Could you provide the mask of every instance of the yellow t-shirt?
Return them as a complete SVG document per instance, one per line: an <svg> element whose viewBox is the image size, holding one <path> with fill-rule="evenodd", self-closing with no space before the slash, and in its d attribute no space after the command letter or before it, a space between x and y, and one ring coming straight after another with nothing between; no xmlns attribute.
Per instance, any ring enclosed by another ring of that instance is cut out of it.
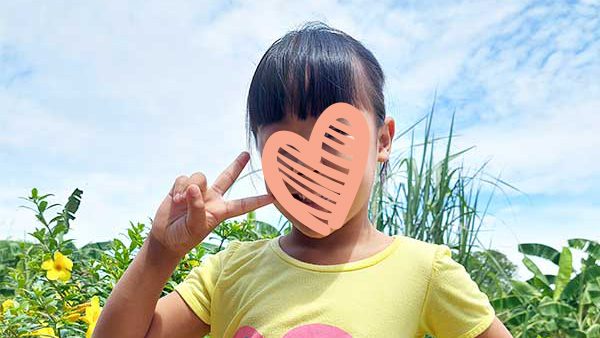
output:
<svg viewBox="0 0 600 338"><path fill-rule="evenodd" d="M260 338L297 338L422 337L426 332L438 338L476 337L492 323L495 313L487 297L470 277L463 266L452 260L448 246L431 244L396 234L393 242L383 250L365 259L334 265L317 265L295 259L280 248L278 238L245 242L233 241L224 250L206 257L175 289L198 317L211 326L211 337Z"/></svg>

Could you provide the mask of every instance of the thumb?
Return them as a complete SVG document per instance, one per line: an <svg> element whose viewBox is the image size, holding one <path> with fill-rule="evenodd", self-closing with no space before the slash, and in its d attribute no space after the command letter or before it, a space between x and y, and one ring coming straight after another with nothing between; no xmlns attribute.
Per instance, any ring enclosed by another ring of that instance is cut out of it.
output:
<svg viewBox="0 0 600 338"><path fill-rule="evenodd" d="M186 225L191 233L195 233L198 228L206 222L206 218L205 207L203 196L201 191L198 185L194 184L190 184L187 188L185 193L187 206L187 210Z"/></svg>

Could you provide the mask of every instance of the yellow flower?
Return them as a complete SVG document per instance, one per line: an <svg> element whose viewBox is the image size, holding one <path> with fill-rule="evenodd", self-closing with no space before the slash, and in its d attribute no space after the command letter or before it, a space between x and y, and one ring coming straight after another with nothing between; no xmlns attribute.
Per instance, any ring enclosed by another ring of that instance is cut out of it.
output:
<svg viewBox="0 0 600 338"><path fill-rule="evenodd" d="M52 328L48 327L40 329L30 332L31 333L24 335L27 336L38 336L47 337L58 338L55 334L54 330Z"/></svg>
<svg viewBox="0 0 600 338"><path fill-rule="evenodd" d="M84 322L88 323L88 329L86 333L86 338L90 338L91 337L102 309L99 304L99 300L98 296L93 296L91 300L90 305L85 310L85 315L81 318Z"/></svg>
<svg viewBox="0 0 600 338"><path fill-rule="evenodd" d="M81 319L81 314L76 312L73 312L69 313L62 317L67 321L72 322L76 322L80 317Z"/></svg>
<svg viewBox="0 0 600 338"><path fill-rule="evenodd" d="M47 274L46 275L49 280L55 280L59 279L62 281L66 281L70 279L71 275L71 271L73 266L73 262L67 257L58 251L55 251L53 259L49 259L45 261L41 264L42 269L47 270Z"/></svg>
<svg viewBox="0 0 600 338"><path fill-rule="evenodd" d="M15 301L11 299L6 299L2 304L2 312L5 312L12 308L14 308L18 306L19 304Z"/></svg>
<svg viewBox="0 0 600 338"><path fill-rule="evenodd" d="M83 313L85 312L86 308L90 306L91 302L87 302L85 303L79 304L75 306L71 306L69 303L65 309L66 315L62 317L69 322L74 322L82 318L83 318Z"/></svg>

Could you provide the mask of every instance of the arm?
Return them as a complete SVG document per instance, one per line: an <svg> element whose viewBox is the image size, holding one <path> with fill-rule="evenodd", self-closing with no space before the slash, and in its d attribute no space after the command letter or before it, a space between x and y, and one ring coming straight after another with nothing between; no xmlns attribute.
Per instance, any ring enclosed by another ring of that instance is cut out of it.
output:
<svg viewBox="0 0 600 338"><path fill-rule="evenodd" d="M139 252L112 291L99 318L93 333L93 338L116 337L154 337L184 337L205 335L211 327L198 318L176 291L160 299L159 298L164 286L181 259L211 233L214 228L225 219L243 214L273 202L273 195L254 196L225 202L222 196L233 183L249 160L249 153L243 152L215 181L213 185L207 189L205 176L199 172L190 177L184 176L178 177L173 186L157 210L150 232Z"/></svg>
<svg viewBox="0 0 600 338"><path fill-rule="evenodd" d="M488 329L487 329L481 334L476 337L480 338L514 338L511 334L503 324L497 317L495 317L492 323Z"/></svg>
<svg viewBox="0 0 600 338"><path fill-rule="evenodd" d="M425 332L438 337L472 337L495 338L508 338L512 337L503 324L499 321L487 295L481 291L464 267L452 258L450 248L446 245L438 245L434 255L428 290L423 309L421 326Z"/></svg>
<svg viewBox="0 0 600 338"><path fill-rule="evenodd" d="M203 337L210 332L210 326L199 319L187 305L177 292L173 292L168 295L159 299L150 328L146 336L148 338L171 337L176 338L199 337Z"/></svg>
<svg viewBox="0 0 600 338"><path fill-rule="evenodd" d="M166 296L158 299L164 286L180 260L179 256L170 254L153 236L148 236L137 256L116 285L107 301L94 331L94 337L176 337L205 336L211 327L199 319L187 306L177 293L173 292Z"/></svg>

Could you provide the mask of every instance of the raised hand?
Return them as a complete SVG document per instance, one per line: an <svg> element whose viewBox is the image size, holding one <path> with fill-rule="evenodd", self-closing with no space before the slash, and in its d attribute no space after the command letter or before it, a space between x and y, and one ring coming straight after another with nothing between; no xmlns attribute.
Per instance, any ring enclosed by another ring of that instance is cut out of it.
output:
<svg viewBox="0 0 600 338"><path fill-rule="evenodd" d="M229 167L222 172L210 188L207 188L207 183L205 175L198 171L189 177L183 175L178 177L175 181L172 188L159 207L154 218L150 235L156 239L167 249L173 253L182 257L209 235L212 230L223 220L243 214L273 202L273 196L268 194L227 201L223 199L223 195L235 181L247 163L250 157L248 152L242 152Z"/></svg>

